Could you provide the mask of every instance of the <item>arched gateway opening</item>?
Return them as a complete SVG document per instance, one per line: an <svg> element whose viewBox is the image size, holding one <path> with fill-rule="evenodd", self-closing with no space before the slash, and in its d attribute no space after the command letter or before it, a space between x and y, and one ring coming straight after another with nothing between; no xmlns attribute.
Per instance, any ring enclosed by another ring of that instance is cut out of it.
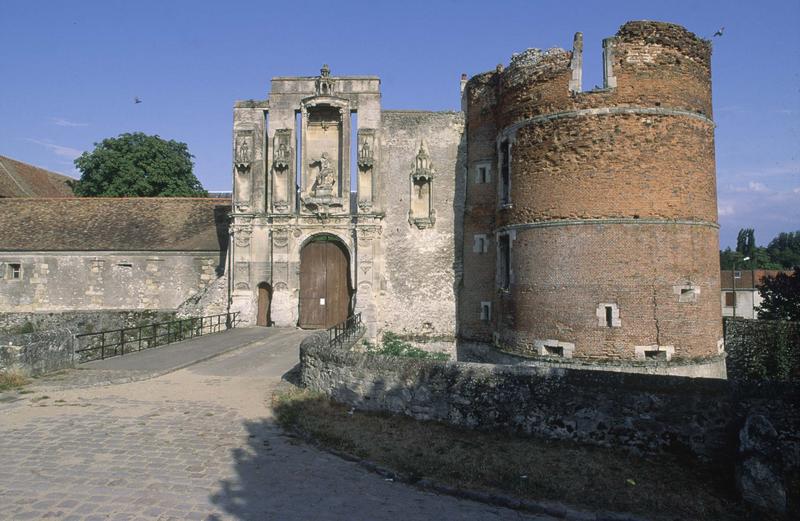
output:
<svg viewBox="0 0 800 521"><path fill-rule="evenodd" d="M349 255L343 243L335 236L325 234L315 236L302 248L300 256L300 287L299 310L299 327L313 329L330 327L347 319L350 313L351 289L349 262Z"/></svg>

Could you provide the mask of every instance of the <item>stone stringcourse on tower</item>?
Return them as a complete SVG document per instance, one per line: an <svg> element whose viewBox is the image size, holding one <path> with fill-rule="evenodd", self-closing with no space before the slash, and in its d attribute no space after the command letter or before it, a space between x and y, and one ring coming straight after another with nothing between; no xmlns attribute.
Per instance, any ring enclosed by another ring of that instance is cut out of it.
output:
<svg viewBox="0 0 800 521"><path fill-rule="evenodd" d="M269 100L238 102L234 110L234 197L231 217L230 302L252 320L285 325L324 326L355 311L362 312L372 338L389 329L418 342L483 342L509 354L560 361L649 364L682 374L725 375L719 293L718 236L709 43L677 25L638 20L624 24L615 36L603 41L604 86L581 91L582 35L576 34L573 49L528 50L513 56L509 65L462 80L462 112L381 111L379 78L333 76L326 65L316 77L274 78Z"/></svg>

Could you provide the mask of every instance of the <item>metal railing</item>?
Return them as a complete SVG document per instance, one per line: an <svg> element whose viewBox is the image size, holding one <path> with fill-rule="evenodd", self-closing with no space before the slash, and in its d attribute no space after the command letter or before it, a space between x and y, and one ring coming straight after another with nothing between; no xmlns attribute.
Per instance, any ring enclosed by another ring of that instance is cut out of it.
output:
<svg viewBox="0 0 800 521"><path fill-rule="evenodd" d="M328 328L329 342L329 347L332 348L335 346L340 348L349 343L357 340L364 330L361 319L361 313L349 316L345 321Z"/></svg>
<svg viewBox="0 0 800 521"><path fill-rule="evenodd" d="M123 355L196 337L229 329L235 328L239 321L239 312L199 317L194 317L133 327L101 331L76 335L79 348L74 351L79 363Z"/></svg>

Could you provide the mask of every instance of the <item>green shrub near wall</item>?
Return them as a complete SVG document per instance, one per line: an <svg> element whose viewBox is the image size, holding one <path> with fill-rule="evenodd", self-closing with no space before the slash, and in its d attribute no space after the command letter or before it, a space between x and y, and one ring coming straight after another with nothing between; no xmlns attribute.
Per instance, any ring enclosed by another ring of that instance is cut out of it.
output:
<svg viewBox="0 0 800 521"><path fill-rule="evenodd" d="M787 381L800 381L800 322L755 320L727 317L724 320L725 347L728 355L726 361L729 379L743 381L764 380Z"/></svg>

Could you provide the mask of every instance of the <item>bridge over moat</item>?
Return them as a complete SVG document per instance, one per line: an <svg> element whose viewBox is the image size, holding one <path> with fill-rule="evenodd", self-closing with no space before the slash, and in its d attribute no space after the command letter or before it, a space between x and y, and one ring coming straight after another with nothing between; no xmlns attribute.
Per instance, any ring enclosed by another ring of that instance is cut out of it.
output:
<svg viewBox="0 0 800 521"><path fill-rule="evenodd" d="M139 520L221 520L396 519L399 514L406 520L447 519L531 519L514 511L424 492L402 484L390 482L353 464L285 437L273 421L268 398L286 372L297 364L299 343L309 333L292 328L242 328L98 362L33 385L31 394L14 394L13 401L0 401L0 519ZM116 385L97 385L109 377L145 378L153 369L175 368L190 363L194 365L145 380ZM223 353L195 364L199 356L213 356L212 350Z"/></svg>

